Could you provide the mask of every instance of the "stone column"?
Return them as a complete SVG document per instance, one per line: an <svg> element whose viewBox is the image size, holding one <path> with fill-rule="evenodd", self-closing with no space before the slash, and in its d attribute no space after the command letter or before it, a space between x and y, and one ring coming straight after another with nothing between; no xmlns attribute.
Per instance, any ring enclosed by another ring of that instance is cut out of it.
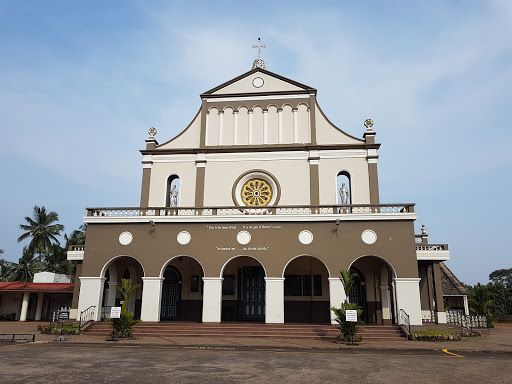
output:
<svg viewBox="0 0 512 384"><path fill-rule="evenodd" d="M77 316L77 320L80 320L80 316L81 312L87 309L92 306L95 306L96 309L94 319L96 321L100 321L101 315L102 298L105 278L101 277L80 277L80 284L81 284Z"/></svg>
<svg viewBox="0 0 512 384"><path fill-rule="evenodd" d="M30 292L24 292L23 296L22 303L21 311L19 321L26 321L27 319L27 315L29 302L30 296Z"/></svg>
<svg viewBox="0 0 512 384"><path fill-rule="evenodd" d="M398 320L400 315L400 310L403 309L409 316L411 325L422 325L422 323L419 284L420 278L395 278L394 280L396 293L396 297Z"/></svg>
<svg viewBox="0 0 512 384"><path fill-rule="evenodd" d="M108 282L108 290L106 299L106 303L104 303L104 306L111 306L109 307L115 306L115 304L117 293L117 288L118 282L111 281L113 282Z"/></svg>
<svg viewBox="0 0 512 384"><path fill-rule="evenodd" d="M380 286L381 296L382 318L384 326L385 325L390 325L392 321L391 306L391 301L389 288L386 284L386 286Z"/></svg>
<svg viewBox="0 0 512 384"><path fill-rule="evenodd" d="M202 319L203 323L208 322L217 323L221 323L222 292L222 284L223 278L217 277L203 277L204 286L203 291L203 306Z"/></svg>
<svg viewBox="0 0 512 384"><path fill-rule="evenodd" d="M438 324L447 324L446 313L444 308L443 291L441 277L440 262L433 262L433 271L434 281L435 287L434 287L436 307L436 318Z"/></svg>
<svg viewBox="0 0 512 384"><path fill-rule="evenodd" d="M160 277L142 277L143 282L142 293L141 316L141 321L147 321L156 322L160 321L161 299L162 289L162 285L164 278Z"/></svg>
<svg viewBox="0 0 512 384"><path fill-rule="evenodd" d="M40 321L42 316L42 312L44 300L44 292L39 292L38 295L36 307L35 320L36 321Z"/></svg>
<svg viewBox="0 0 512 384"><path fill-rule="evenodd" d="M278 277L265 277L266 286L265 287L265 323L284 323L284 278Z"/></svg>
<svg viewBox="0 0 512 384"><path fill-rule="evenodd" d="M328 277L329 285L330 307L334 307L339 308L346 299L346 294L341 280L337 277ZM334 313L330 310L331 318L331 324L337 324Z"/></svg>

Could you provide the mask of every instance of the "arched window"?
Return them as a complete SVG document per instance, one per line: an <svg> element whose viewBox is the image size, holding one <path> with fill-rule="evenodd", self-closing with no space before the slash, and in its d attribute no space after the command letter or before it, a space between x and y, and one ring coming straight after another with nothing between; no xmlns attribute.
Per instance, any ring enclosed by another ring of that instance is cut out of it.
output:
<svg viewBox="0 0 512 384"><path fill-rule="evenodd" d="M168 179L167 185L166 202L166 206L169 207L176 207L179 205L180 197L180 178L176 175L171 175Z"/></svg>
<svg viewBox="0 0 512 384"><path fill-rule="evenodd" d="M351 180L350 175L347 171L342 171L338 173L336 181L337 188L336 189L337 198L336 199L338 205L348 205L352 204L352 197Z"/></svg>

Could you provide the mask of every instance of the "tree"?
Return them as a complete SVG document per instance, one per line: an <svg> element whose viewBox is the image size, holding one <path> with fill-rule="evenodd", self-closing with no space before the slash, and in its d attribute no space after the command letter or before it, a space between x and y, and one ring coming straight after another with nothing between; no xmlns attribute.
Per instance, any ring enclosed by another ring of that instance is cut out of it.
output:
<svg viewBox="0 0 512 384"><path fill-rule="evenodd" d="M80 246L85 245L86 233L86 226L82 224L79 228L80 229L72 231L69 236L69 238L68 235L63 236L65 237L66 244L65 249L68 250L70 246L76 245Z"/></svg>
<svg viewBox="0 0 512 384"><path fill-rule="evenodd" d="M507 287L512 287L512 268L508 268L510 269L501 269L493 271L489 276L489 280L494 284L502 284Z"/></svg>
<svg viewBox="0 0 512 384"><path fill-rule="evenodd" d="M66 249L57 244L53 244L50 249L45 255L44 262L45 271L56 273L69 275L73 275L74 265L69 261L67 259Z"/></svg>
<svg viewBox="0 0 512 384"><path fill-rule="evenodd" d="M33 280L34 273L40 272L43 268L43 266L41 263L34 259L34 255L32 251L28 247L24 247L22 256L19 260L18 263L14 263L10 269L9 268L8 277L9 281L22 281L27 282Z"/></svg>
<svg viewBox="0 0 512 384"><path fill-rule="evenodd" d="M64 226L58 223L59 218L57 212L47 212L45 207L34 206L32 218L27 216L25 220L27 224L20 224L20 229L25 231L18 239L18 243L28 238L32 238L28 246L28 250L32 252L32 254L37 253L39 254L39 260L41 261L42 254L50 248L53 242L60 245L58 238L57 237L64 228Z"/></svg>
<svg viewBox="0 0 512 384"><path fill-rule="evenodd" d="M470 312L473 314L484 315L487 317L487 321L490 326L494 322L493 312L493 304L492 295L488 285L478 284L470 288L469 303Z"/></svg>
<svg viewBox="0 0 512 384"><path fill-rule="evenodd" d="M354 272L349 270L341 270L340 273L340 278L344 287L345 292L347 297L347 303L348 301L348 296L355 282L358 277L357 273Z"/></svg>
<svg viewBox="0 0 512 384"><path fill-rule="evenodd" d="M117 287L118 291L121 293L123 300L120 317L119 319L111 319L113 328L111 335L112 339L131 337L132 333L131 329L136 322L134 319L134 313L128 311L127 306L130 296L141 286L138 284L133 284L130 279L121 279L121 285Z"/></svg>
<svg viewBox="0 0 512 384"><path fill-rule="evenodd" d="M15 263L2 259L0 259L0 281L9 281L10 272Z"/></svg>

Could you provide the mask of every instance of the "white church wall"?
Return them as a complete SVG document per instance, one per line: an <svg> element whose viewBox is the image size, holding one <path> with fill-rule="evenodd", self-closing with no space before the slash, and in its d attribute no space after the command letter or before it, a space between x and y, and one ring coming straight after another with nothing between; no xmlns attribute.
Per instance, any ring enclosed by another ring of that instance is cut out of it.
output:
<svg viewBox="0 0 512 384"><path fill-rule="evenodd" d="M320 151L319 172L319 185L321 186L319 196L320 205L334 205L338 204L337 176L340 171L345 171L350 174L351 190L351 198L352 204L370 204L368 164L367 166L366 154L363 149L359 155L356 150L352 152L354 157L347 157L341 154L342 151Z"/></svg>
<svg viewBox="0 0 512 384"><path fill-rule="evenodd" d="M183 155L180 155L181 161L175 161L176 157L169 156L164 159L159 160L155 159L152 167L151 176L149 196L149 206L158 207L162 207L166 205L167 183L169 176L176 174L180 179L180 189L178 202L179 206L186 207L193 207L195 204L195 190L196 174L195 155L189 155L190 159L187 160Z"/></svg>
<svg viewBox="0 0 512 384"><path fill-rule="evenodd" d="M310 122L310 118L308 109L308 106L304 104L299 104L297 113L298 125L298 138L297 143L311 143Z"/></svg>
<svg viewBox="0 0 512 384"><path fill-rule="evenodd" d="M316 129L317 142L319 145L340 144L362 144L363 140L356 139L343 132L330 123L321 110L317 102L315 115Z"/></svg>
<svg viewBox="0 0 512 384"><path fill-rule="evenodd" d="M211 155L207 157L205 176L204 206L230 206L234 205L232 197L232 188L238 177L251 170L264 170L272 174L280 185L281 193L279 205L307 205L310 201L310 194L309 165L307 161L307 152L300 154L273 153L269 154L233 154L229 156ZM247 156L253 157L250 161Z"/></svg>
<svg viewBox="0 0 512 384"><path fill-rule="evenodd" d="M199 111L189 125L185 130L173 139L166 143L162 143L161 148L167 149L176 148L197 148L200 144L200 133L201 117Z"/></svg>

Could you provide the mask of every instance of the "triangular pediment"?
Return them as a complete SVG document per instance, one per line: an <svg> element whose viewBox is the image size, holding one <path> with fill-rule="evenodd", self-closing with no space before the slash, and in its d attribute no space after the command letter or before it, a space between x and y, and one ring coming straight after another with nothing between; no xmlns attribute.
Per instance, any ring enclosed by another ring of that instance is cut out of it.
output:
<svg viewBox="0 0 512 384"><path fill-rule="evenodd" d="M276 94L316 93L316 89L284 77L264 69L260 68L255 68L247 72L212 89L202 94L201 97L216 97L223 96L263 94L267 95Z"/></svg>

